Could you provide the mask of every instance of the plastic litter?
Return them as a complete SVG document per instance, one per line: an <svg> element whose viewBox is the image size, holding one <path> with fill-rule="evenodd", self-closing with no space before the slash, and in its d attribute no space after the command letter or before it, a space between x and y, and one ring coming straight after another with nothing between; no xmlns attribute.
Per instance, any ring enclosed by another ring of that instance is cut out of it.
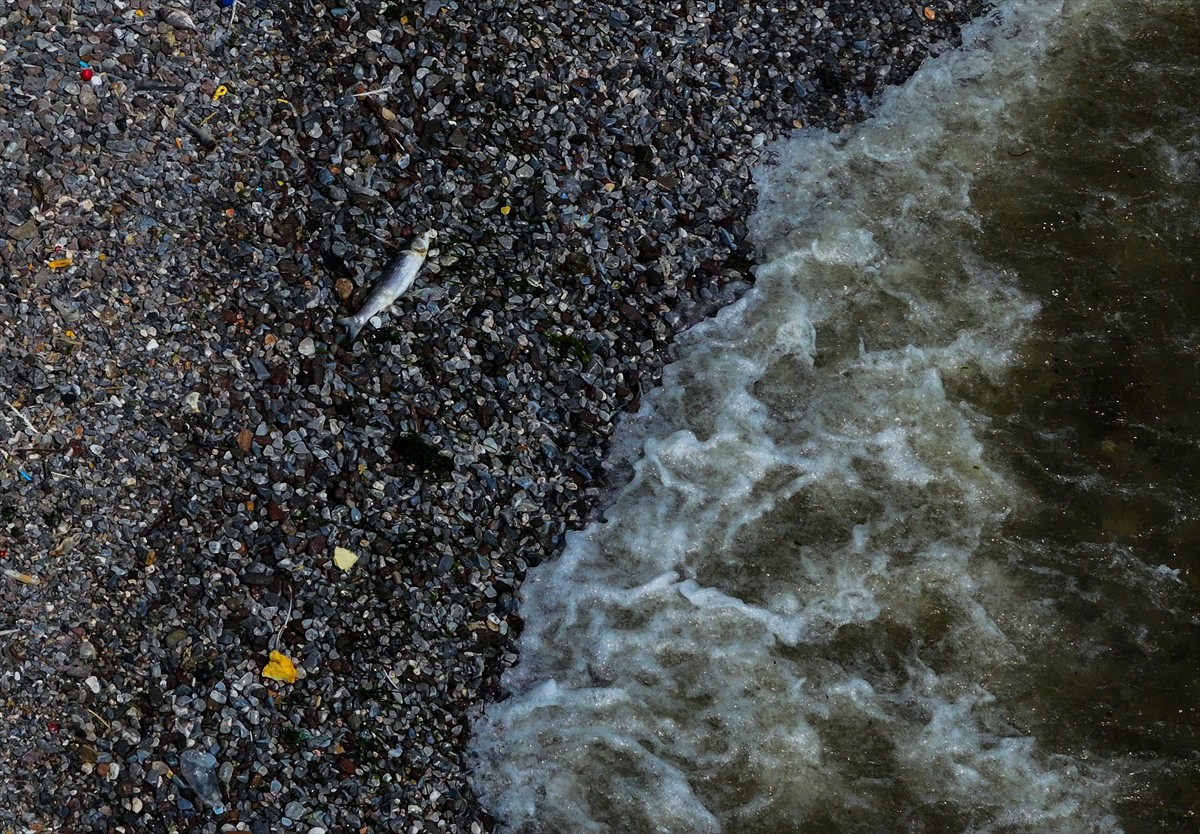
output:
<svg viewBox="0 0 1200 834"><path fill-rule="evenodd" d="M30 585L41 585L41 579L33 575L17 571L6 567L2 572L5 577Z"/></svg>
<svg viewBox="0 0 1200 834"><path fill-rule="evenodd" d="M210 807L214 814L221 815L225 810L220 791L217 774L217 761L211 754L195 749L188 749L180 755L180 769L184 779L197 797Z"/></svg>

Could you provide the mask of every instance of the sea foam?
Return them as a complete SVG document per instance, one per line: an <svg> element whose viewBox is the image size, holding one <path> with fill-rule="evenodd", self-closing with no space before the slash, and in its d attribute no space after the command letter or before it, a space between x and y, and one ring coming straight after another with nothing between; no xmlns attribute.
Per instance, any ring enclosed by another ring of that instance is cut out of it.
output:
<svg viewBox="0 0 1200 834"><path fill-rule="evenodd" d="M998 385L1037 306L976 251L981 226L970 201L973 176L1020 133L1021 103L1047 82L1046 58L1060 25L1060 3L1010 2L968 30L964 47L928 63L907 84L886 94L871 120L844 135L804 133L778 145L774 164L757 173L762 203L751 225L762 260L753 290L680 338L679 357L637 421L633 478L605 512L606 520L570 537L562 557L531 572L523 592L521 662L504 680L512 696L490 707L475 727L476 787L487 806L513 831L565 832L940 831L1113 831L1102 771L1040 745L1015 726L980 672L1021 659L992 612L993 598L1007 598L1003 575L982 553L984 540L1023 501L1017 487L990 462L976 431L984 418L950 391L981 381Z"/></svg>

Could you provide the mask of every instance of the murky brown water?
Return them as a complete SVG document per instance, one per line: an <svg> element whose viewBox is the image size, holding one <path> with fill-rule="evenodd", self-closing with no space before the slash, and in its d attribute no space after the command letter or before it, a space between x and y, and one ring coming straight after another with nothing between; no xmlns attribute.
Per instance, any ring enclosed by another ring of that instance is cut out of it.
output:
<svg viewBox="0 0 1200 834"><path fill-rule="evenodd" d="M1031 336L1020 348L1020 369L981 401L998 420L983 438L989 449L1021 476L1033 499L1004 526L994 552L1011 556L1012 571L1031 597L1066 613L1070 634L1029 635L1020 669L1007 688L1024 691L1024 723L1041 743L1116 761L1128 777L1117 787L1116 814L1129 832L1200 831L1200 437L1200 4L1193 2L1120 3L1079 20L1080 36L1068 43L1066 83L1029 114L1032 129L976 191L988 259L1012 269L1024 291L1043 305ZM991 681L999 694L1006 689L1003 674Z"/></svg>
<svg viewBox="0 0 1200 834"><path fill-rule="evenodd" d="M1016 0L997 25L979 27L966 51L930 63L850 136L807 135L781 146L754 225L764 264L747 296L686 336L658 394L636 425L634 479L597 524L571 539L562 558L532 571L523 596L522 663L505 679L514 696L490 709L474 735L480 795L514 832L821 832L825 834L1144 834L1200 829L1200 246L1200 3L1078 0L1062 18L1053 2Z"/></svg>

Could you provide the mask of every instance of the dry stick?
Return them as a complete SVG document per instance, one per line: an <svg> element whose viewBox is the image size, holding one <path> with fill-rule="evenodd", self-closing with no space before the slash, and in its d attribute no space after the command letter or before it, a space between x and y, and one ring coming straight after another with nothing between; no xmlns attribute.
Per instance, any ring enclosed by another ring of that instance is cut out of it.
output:
<svg viewBox="0 0 1200 834"><path fill-rule="evenodd" d="M376 117L397 154L404 154L404 149L398 138L393 132L389 121L384 117L382 105L374 99L371 93L380 92L384 89L373 91L358 90L355 95Z"/></svg>
<svg viewBox="0 0 1200 834"><path fill-rule="evenodd" d="M399 695L403 690L399 683L390 671L386 669L381 669L384 675L396 690Z"/></svg>
<svg viewBox="0 0 1200 834"><path fill-rule="evenodd" d="M28 428L40 436L41 434L27 417L14 405L10 403L9 405L10 409L20 417L24 421Z"/></svg>
<svg viewBox="0 0 1200 834"><path fill-rule="evenodd" d="M111 724L101 716L91 709L85 707L86 711L89 713L103 724L107 730L111 730Z"/></svg>
<svg viewBox="0 0 1200 834"><path fill-rule="evenodd" d="M183 126L197 138L204 147L211 149L217 145L217 141L211 131L204 127L195 124L185 117L180 117L179 121Z"/></svg>
<svg viewBox="0 0 1200 834"><path fill-rule="evenodd" d="M297 109L287 98L277 97L276 101L285 104L290 108L296 123L296 136L298 137L304 134L303 121Z"/></svg>
<svg viewBox="0 0 1200 834"><path fill-rule="evenodd" d="M391 85L367 91L361 91L353 93L354 97L359 98L378 94L388 92L392 89Z"/></svg>
<svg viewBox="0 0 1200 834"><path fill-rule="evenodd" d="M289 584L289 608L282 624L270 642L269 647L272 651L276 650L279 638L290 622L294 604L294 593L292 588Z"/></svg>

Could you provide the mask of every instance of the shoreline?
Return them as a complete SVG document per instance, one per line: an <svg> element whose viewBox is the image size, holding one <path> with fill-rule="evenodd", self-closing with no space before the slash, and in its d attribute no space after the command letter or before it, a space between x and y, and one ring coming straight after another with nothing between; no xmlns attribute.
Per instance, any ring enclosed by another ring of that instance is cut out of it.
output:
<svg viewBox="0 0 1200 834"><path fill-rule="evenodd" d="M0 674L5 785L0 825L17 830L278 830L285 816L294 830L496 830L469 790L464 746L471 712L500 694L500 674L515 661L520 579L597 510L612 426L658 383L673 337L750 279L745 223L754 206L750 170L773 139L799 127L841 128L863 117L866 96L907 77L926 53L943 47L982 5L916 7L889 3L826 8L784 2L776 12L665 6L651 15L632 5L509 8L446 3L431 12L294 4L294 18L246 5L236 15L214 4L179 15L79 0L0 12L2 83L19 94L0 104L0 170L8 183L0 232L0 385L11 408L0 419L0 547L15 578L0 578L0 629L9 641ZM428 224L439 229L438 245L412 291L349 348L332 320L353 311L386 261ZM216 819L178 777L178 755L193 745L234 766L222 786L229 812ZM290 686L260 675L272 648L291 657L303 677ZM348 572L332 565L334 546L361 557ZM81 60L102 82L84 81Z"/></svg>

